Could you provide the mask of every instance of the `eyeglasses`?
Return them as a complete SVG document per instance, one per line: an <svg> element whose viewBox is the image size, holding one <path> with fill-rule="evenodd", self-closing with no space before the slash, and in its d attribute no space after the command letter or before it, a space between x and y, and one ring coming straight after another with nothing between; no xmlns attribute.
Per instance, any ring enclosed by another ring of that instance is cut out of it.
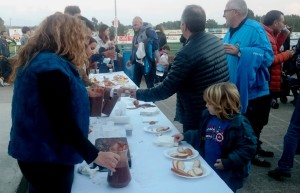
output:
<svg viewBox="0 0 300 193"><path fill-rule="evenodd" d="M236 9L225 9L224 12L224 14L227 12L235 10Z"/></svg>

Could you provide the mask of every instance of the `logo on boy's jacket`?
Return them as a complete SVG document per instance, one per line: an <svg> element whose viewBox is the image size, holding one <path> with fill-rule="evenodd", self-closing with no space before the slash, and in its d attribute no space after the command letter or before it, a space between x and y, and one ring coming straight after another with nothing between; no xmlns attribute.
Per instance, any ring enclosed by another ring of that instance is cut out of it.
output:
<svg viewBox="0 0 300 193"><path fill-rule="evenodd" d="M225 139L224 138L223 132L218 132L216 135L215 139L217 142L221 142Z"/></svg>

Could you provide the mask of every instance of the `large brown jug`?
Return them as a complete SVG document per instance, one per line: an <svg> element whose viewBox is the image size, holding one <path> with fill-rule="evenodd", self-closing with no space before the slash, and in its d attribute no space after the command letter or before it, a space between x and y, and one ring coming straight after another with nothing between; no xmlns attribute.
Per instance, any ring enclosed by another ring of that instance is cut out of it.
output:
<svg viewBox="0 0 300 193"><path fill-rule="evenodd" d="M110 186L117 188L121 188L127 186L131 180L131 175L129 169L127 153L128 151L128 146L126 143L120 142L115 144L110 148L110 151L115 153L119 155L120 156L120 160L117 165L116 168L116 172L113 172L109 171L108 174L107 180Z"/></svg>
<svg viewBox="0 0 300 193"><path fill-rule="evenodd" d="M104 92L104 88L100 87L92 87L88 88L88 91L90 103L90 116L93 117L100 117L102 113L103 101Z"/></svg>

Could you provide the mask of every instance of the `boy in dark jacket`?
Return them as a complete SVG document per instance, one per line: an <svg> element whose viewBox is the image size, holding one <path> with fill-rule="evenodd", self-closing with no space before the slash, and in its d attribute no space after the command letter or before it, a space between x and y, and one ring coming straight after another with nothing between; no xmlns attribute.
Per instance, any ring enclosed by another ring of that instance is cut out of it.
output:
<svg viewBox="0 0 300 193"><path fill-rule="evenodd" d="M240 114L240 97L236 86L230 83L218 83L207 88L204 93L204 99L206 103L207 110L204 111L202 117L199 130L190 130L182 134L176 134L173 136L177 142L178 141L184 140L191 144L194 148L198 150L205 160L234 192L238 189L242 188L244 181L249 174L250 161L256 153L256 138L252 128L248 120L244 116Z"/></svg>

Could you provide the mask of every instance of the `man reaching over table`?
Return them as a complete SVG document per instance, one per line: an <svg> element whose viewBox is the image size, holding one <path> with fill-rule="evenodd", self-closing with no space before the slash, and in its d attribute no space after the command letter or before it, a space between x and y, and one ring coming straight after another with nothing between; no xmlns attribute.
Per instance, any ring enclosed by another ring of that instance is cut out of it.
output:
<svg viewBox="0 0 300 193"><path fill-rule="evenodd" d="M131 95L139 100L146 101L156 101L163 100L177 93L176 119L183 124L183 131L198 129L200 120L201 113L205 108L205 103L202 96L205 89L209 86L216 83L228 81L229 80L229 76L227 64L222 42L215 36L205 32L206 16L205 12L201 6L197 5L188 5L183 12L181 18L181 28L183 35L187 40L185 46L179 51L175 57L171 68L167 76L161 84L153 88L147 89L132 90Z"/></svg>

